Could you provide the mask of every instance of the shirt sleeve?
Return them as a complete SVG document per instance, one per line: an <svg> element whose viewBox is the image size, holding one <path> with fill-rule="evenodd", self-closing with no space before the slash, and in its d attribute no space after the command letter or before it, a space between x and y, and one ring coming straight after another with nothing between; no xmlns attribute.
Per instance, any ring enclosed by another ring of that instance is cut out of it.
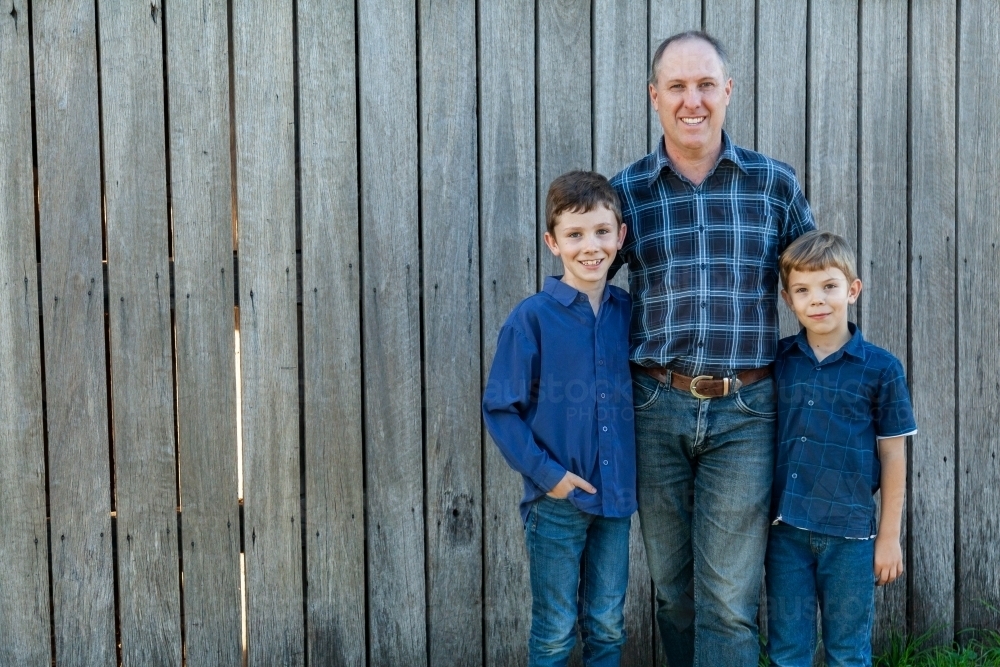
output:
<svg viewBox="0 0 1000 667"><path fill-rule="evenodd" d="M882 439L914 434L917 429L904 372L899 360L893 359L890 365L881 374L874 418L877 438Z"/></svg>
<svg viewBox="0 0 1000 667"><path fill-rule="evenodd" d="M500 331L496 353L494 357L482 401L483 416L486 427L508 464L543 490L549 491L559 483L567 471L549 456L538 444L527 421L540 374L540 357L537 344L508 324Z"/></svg>
<svg viewBox="0 0 1000 667"><path fill-rule="evenodd" d="M795 176L793 171L791 177L791 196L787 206L783 223L779 253L784 251L793 241L803 234L816 228L811 210Z"/></svg>

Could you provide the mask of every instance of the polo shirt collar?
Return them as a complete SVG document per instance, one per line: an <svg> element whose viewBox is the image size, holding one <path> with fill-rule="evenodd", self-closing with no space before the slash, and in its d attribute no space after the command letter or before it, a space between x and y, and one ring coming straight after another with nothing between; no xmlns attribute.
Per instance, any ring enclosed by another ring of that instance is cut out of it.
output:
<svg viewBox="0 0 1000 667"><path fill-rule="evenodd" d="M864 340L860 329L852 322L848 322L848 327L851 337L839 350L831 354L822 361L827 362L833 361L844 355L849 355L858 359L864 359ZM812 351L808 341L806 329L803 327L796 336L793 343L805 354L815 360L815 355Z"/></svg>
<svg viewBox="0 0 1000 667"><path fill-rule="evenodd" d="M578 290L563 282L562 283L561 276L550 276L546 277L543 288L543 291L551 295L559 303L565 307L568 307L577 300L582 293ZM606 284L602 298L602 304L612 298L621 298L611 288L611 284Z"/></svg>
<svg viewBox="0 0 1000 667"><path fill-rule="evenodd" d="M653 167L648 176L648 186L652 184L666 167L679 174L674 168L665 148L665 141L662 135L653 154ZM722 129L722 150L715 164L709 174L710 175L715 171L723 160L728 160L746 174L747 170L735 149L735 146L727 132Z"/></svg>

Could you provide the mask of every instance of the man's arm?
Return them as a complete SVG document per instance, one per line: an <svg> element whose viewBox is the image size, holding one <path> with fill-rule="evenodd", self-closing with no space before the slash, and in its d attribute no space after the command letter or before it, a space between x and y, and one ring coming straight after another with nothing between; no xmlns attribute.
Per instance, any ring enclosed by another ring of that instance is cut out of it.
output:
<svg viewBox="0 0 1000 667"><path fill-rule="evenodd" d="M881 586L891 582L900 576L904 571L900 543L901 520L905 494L906 476L905 436L898 436L878 440L878 452L881 465L881 507L878 531L875 540L874 573L877 585Z"/></svg>

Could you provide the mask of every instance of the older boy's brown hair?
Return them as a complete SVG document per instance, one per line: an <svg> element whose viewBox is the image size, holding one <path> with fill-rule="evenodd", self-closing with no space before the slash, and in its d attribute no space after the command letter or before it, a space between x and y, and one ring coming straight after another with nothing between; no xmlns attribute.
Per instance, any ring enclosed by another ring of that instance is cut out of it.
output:
<svg viewBox="0 0 1000 667"><path fill-rule="evenodd" d="M583 171L571 171L560 176L553 180L549 188L546 200L546 227L549 234L554 234L558 216L565 212L576 213L587 213L602 205L612 211L619 226L622 222L622 215L618 197L607 178L597 172Z"/></svg>
<svg viewBox="0 0 1000 667"><path fill-rule="evenodd" d="M849 283L858 278L855 265L854 251L844 238L836 234L825 231L813 230L802 235L786 248L779 258L779 270L783 288L787 290L790 271L819 271L833 267L842 270Z"/></svg>

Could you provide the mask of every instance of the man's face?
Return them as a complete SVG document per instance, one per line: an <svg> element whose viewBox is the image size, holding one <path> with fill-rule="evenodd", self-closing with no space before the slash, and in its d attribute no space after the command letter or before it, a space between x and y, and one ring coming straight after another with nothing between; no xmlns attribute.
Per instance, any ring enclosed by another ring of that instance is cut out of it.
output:
<svg viewBox="0 0 1000 667"><path fill-rule="evenodd" d="M726 76L722 62L711 45L700 39L686 39L670 44L665 50L658 65L656 83L649 86L651 102L659 117L663 130L668 152L694 158L716 151L721 144L721 133L732 88L732 80Z"/></svg>

